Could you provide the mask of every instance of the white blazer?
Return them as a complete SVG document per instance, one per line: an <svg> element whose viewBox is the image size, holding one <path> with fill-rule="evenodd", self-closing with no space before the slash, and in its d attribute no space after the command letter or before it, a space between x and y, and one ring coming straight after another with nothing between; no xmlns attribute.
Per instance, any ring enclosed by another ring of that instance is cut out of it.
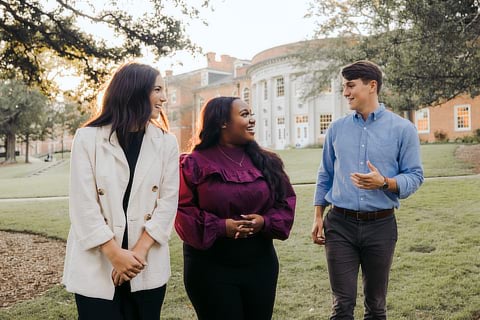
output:
<svg viewBox="0 0 480 320"><path fill-rule="evenodd" d="M68 237L63 278L62 282L68 291L95 298L113 299L115 289L111 276L113 268L109 260L101 251L99 246L113 238L121 245L126 224L122 201L129 179L129 168L127 160L114 132L110 139L110 126L103 127L86 127L77 130L72 147L71 159L69 201L69 211L71 226ZM157 288L164 285L170 277L170 261L168 243L177 209L178 200L179 178L178 146L176 138L149 123L146 129L134 174L127 213L128 241L129 248L133 247L145 229L156 242L149 251L147 257L148 265L131 282L131 291L136 291Z"/></svg>

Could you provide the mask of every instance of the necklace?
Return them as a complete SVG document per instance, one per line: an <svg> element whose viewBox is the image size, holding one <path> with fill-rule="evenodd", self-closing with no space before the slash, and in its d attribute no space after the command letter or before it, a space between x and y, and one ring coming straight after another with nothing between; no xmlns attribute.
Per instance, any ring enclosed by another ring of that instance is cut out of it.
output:
<svg viewBox="0 0 480 320"><path fill-rule="evenodd" d="M242 157L240 161L241 162L238 162L233 159L224 152L218 144L217 147L222 154L228 159L234 163L241 167L243 167L242 163L243 163L245 157L245 153L243 153Z"/></svg>

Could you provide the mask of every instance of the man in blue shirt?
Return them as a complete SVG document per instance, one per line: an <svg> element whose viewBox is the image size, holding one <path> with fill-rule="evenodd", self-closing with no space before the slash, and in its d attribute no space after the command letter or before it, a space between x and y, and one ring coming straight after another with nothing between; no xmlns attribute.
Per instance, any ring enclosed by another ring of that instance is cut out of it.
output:
<svg viewBox="0 0 480 320"><path fill-rule="evenodd" d="M325 246L330 281L333 297L333 307L331 319L353 319L354 309L356 301L359 265L362 269L365 312L364 319L386 319L386 299L388 279L397 237L397 227L393 209L399 208L399 200L407 197L415 192L423 182L423 172L420 156L418 133L411 122L385 109L384 105L377 100L382 84L382 72L378 66L368 61L358 61L342 68L343 84L343 94L354 113L333 122L327 132L323 149L322 161L318 173L315 195L315 216L311 235L314 243ZM332 207L324 217L325 208L330 205Z"/></svg>

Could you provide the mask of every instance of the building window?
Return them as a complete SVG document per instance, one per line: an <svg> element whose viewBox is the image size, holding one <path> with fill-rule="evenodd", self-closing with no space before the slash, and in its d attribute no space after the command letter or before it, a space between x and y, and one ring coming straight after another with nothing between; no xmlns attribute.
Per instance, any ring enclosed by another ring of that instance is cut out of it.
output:
<svg viewBox="0 0 480 320"><path fill-rule="evenodd" d="M264 126L267 127L268 127L268 121L266 118L264 121Z"/></svg>
<svg viewBox="0 0 480 320"><path fill-rule="evenodd" d="M471 114L470 105L457 105L459 106L455 106L455 130L458 131L464 131L471 130Z"/></svg>
<svg viewBox="0 0 480 320"><path fill-rule="evenodd" d="M243 99L246 104L249 104L250 95L250 91L249 88L244 88L243 91Z"/></svg>
<svg viewBox="0 0 480 320"><path fill-rule="evenodd" d="M304 138L306 139L308 136L308 131L307 127L304 127Z"/></svg>
<svg viewBox="0 0 480 320"><path fill-rule="evenodd" d="M284 117L281 117L277 118L277 124L280 125L284 125L285 123L285 119Z"/></svg>
<svg viewBox="0 0 480 320"><path fill-rule="evenodd" d="M427 108L416 111L416 123L417 131L420 133L427 133L430 131L429 128L429 110L430 109Z"/></svg>
<svg viewBox="0 0 480 320"><path fill-rule="evenodd" d="M329 126L332 121L332 114L324 114L320 115L320 134L326 134L326 132Z"/></svg>
<svg viewBox="0 0 480 320"><path fill-rule="evenodd" d="M284 78L282 77L276 79L276 89L277 97L283 97L284 95Z"/></svg>
<svg viewBox="0 0 480 320"><path fill-rule="evenodd" d="M282 131L279 127L278 132L278 139L280 139L281 141L282 137Z"/></svg>
<svg viewBox="0 0 480 320"><path fill-rule="evenodd" d="M307 115L304 115L300 116L296 116L296 121L297 125L299 123L308 123L308 117Z"/></svg>
<svg viewBox="0 0 480 320"><path fill-rule="evenodd" d="M265 80L263 83L263 94L264 100L267 100L268 98L268 88L267 83Z"/></svg>
<svg viewBox="0 0 480 320"><path fill-rule="evenodd" d="M172 90L170 96L170 102L171 104L175 104L177 101L177 99L176 90Z"/></svg>
<svg viewBox="0 0 480 320"><path fill-rule="evenodd" d="M299 127L297 127L297 138L300 139L301 137L301 128Z"/></svg>

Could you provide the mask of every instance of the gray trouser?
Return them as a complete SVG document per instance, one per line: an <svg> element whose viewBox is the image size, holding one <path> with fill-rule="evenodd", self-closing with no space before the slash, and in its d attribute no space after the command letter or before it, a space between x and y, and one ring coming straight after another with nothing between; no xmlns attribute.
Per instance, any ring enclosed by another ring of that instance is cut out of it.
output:
<svg viewBox="0 0 480 320"><path fill-rule="evenodd" d="M354 218L330 210L324 220L324 225L326 242L325 246L328 269L333 298L333 307L331 319L353 319L354 310L356 302L359 265L362 269L363 285L365 299L364 303L365 309L364 319L386 319L386 298L389 274L397 238L397 226L394 214L385 218L369 221L359 221Z"/></svg>

